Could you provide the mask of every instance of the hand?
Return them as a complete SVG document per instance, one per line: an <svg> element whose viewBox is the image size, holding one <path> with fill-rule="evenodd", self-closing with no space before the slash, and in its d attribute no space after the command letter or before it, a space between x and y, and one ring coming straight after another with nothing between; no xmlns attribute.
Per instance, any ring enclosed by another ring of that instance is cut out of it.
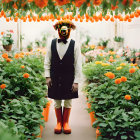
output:
<svg viewBox="0 0 140 140"><path fill-rule="evenodd" d="M47 76L46 81L48 87L49 89L52 85L52 81L50 77L48 77Z"/></svg>
<svg viewBox="0 0 140 140"><path fill-rule="evenodd" d="M78 90L78 83L74 83L72 86L72 90L73 92L77 92Z"/></svg>

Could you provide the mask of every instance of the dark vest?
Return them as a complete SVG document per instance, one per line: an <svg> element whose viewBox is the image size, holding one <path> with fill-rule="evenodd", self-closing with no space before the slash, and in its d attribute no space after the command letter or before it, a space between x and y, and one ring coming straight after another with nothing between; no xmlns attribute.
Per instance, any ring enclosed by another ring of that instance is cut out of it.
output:
<svg viewBox="0 0 140 140"><path fill-rule="evenodd" d="M75 75L74 60L74 53L75 41L73 40L71 40L68 48L63 58L61 60L57 51L56 43L57 39L53 39L52 41L51 48L51 61L50 72L50 76L52 80L52 84L51 88L48 88L48 97L54 99L60 100L65 99L69 99L78 98L78 92L72 92L72 86L74 79Z"/></svg>

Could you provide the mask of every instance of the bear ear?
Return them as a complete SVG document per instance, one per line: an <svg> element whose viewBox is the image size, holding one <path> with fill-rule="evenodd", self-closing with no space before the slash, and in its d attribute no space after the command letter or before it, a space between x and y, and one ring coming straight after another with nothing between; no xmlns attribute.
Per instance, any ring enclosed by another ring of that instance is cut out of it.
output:
<svg viewBox="0 0 140 140"><path fill-rule="evenodd" d="M56 31L58 29L58 25L55 25L53 26Z"/></svg>
<svg viewBox="0 0 140 140"><path fill-rule="evenodd" d="M73 30L77 29L76 28L76 27L73 23L70 25Z"/></svg>

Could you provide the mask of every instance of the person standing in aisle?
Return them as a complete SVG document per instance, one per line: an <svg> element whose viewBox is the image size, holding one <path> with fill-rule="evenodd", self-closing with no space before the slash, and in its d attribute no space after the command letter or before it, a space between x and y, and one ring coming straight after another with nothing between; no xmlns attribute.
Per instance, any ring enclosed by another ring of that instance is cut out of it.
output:
<svg viewBox="0 0 140 140"><path fill-rule="evenodd" d="M78 84L80 80L82 66L81 57L81 53L80 46L72 39L70 39L70 34L72 29L74 30L76 27L71 21L67 20L61 20L63 21L59 21L54 25L54 29L59 31L58 32L59 37L54 39L51 41L49 46L47 46L48 48L44 63L45 73L46 80L48 88L48 97L54 99L55 112L57 120L57 124L55 128L54 129L54 133L59 134L63 131L66 135L71 133L71 129L69 126L69 119L72 106L72 99L77 98L78 98ZM64 100L64 104L63 111L62 110L62 100Z"/></svg>

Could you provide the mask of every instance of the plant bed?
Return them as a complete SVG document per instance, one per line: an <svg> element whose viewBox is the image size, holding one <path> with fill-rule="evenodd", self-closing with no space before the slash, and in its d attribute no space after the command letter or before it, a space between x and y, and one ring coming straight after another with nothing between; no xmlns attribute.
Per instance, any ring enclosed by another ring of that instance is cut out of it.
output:
<svg viewBox="0 0 140 140"><path fill-rule="evenodd" d="M30 55L30 53L20 52L19 53L7 54L3 54L0 56L2 61L0 63L1 68L0 70L1 74L0 79L0 112L1 110L0 117L1 121L8 127L12 125L7 122L11 122L13 127L9 129L11 129L13 135L18 135L19 139L22 140L39 140L40 138L36 137L41 134L42 130L42 126L44 126L44 122L42 113L43 108L46 106L47 101L46 97L45 99L47 89L46 86L46 80L43 74L44 72L44 57L39 53L35 55L35 54Z"/></svg>
<svg viewBox="0 0 140 140"><path fill-rule="evenodd" d="M97 118L97 120L93 123L93 127L97 128L98 127L100 128L99 131L101 133L101 137L98 137L98 139L105 140L136 140L138 137L140 130L140 94L140 85L140 72L138 67L134 64L130 64L120 57L121 58L117 58L117 55L113 54L113 55L108 54L108 56L101 56L97 57L96 61L87 64L83 67L83 71L86 77L87 77L87 81L90 81L90 84L87 85L85 89L87 93L88 101L91 105L91 112L94 111L95 113L95 118ZM95 77L96 78L100 79L100 80L98 84L94 82ZM114 59L111 62L110 59Z"/></svg>

